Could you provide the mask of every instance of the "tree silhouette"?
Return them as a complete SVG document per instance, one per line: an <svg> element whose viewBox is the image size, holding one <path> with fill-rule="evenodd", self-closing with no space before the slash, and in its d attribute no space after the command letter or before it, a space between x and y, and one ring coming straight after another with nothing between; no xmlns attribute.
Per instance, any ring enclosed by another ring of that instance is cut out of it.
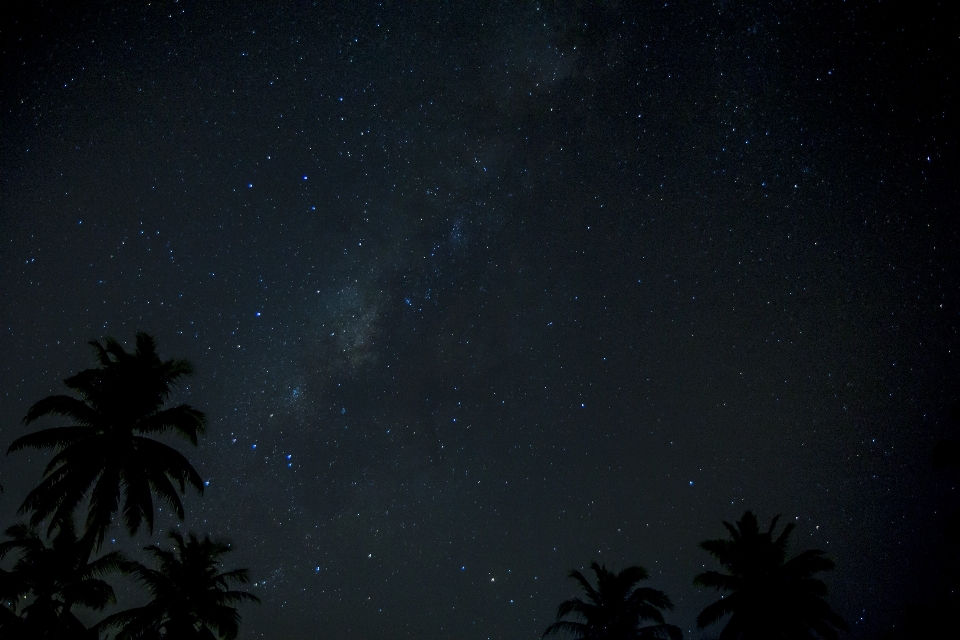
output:
<svg viewBox="0 0 960 640"><path fill-rule="evenodd" d="M598 579L595 589L580 571L571 571L570 576L579 582L587 596L586 600L576 598L563 602L558 608L557 621L549 626L543 635L566 632L578 640L630 640L646 638L669 638L673 640L682 640L682 632L678 627L665 623L662 612L673 608L671 601L663 592L650 588L635 588L637 583L648 578L646 570L639 566L631 566L616 574L595 562L590 565ZM562 620L569 616L576 616L582 620ZM653 621L652 625L640 626L646 621Z"/></svg>
<svg viewBox="0 0 960 640"><path fill-rule="evenodd" d="M64 416L74 423L69 426L49 428L21 437L12 443L7 453L27 448L53 449L55 454L46 467L42 483L28 494L19 512L33 512L31 523L35 526L50 518L49 532L72 524L75 510L89 496L85 531L99 549L115 513L122 507L123 521L132 536L144 521L152 533L154 521L153 493L170 505L181 521L185 513L174 482L183 494L188 483L202 493L204 482L186 458L176 449L145 436L174 432L195 444L204 427L204 414L188 405L162 409L175 384L193 370L186 360L160 360L153 337L138 332L134 353L127 353L117 341L108 337L103 345L93 340L98 367L85 370L63 381L83 399L59 394L40 400L30 408L23 422L28 425L44 416Z"/></svg>
<svg viewBox="0 0 960 640"><path fill-rule="evenodd" d="M72 527L61 527L49 546L39 535L35 529L23 523L17 523L6 530L7 539L0 544L0 560L15 551L19 556L12 569L0 576L4 583L5 612L0 619L0 628L6 632L3 637L56 638L97 638L96 632L86 629L73 613L73 607L80 606L95 610L101 610L115 601L113 588L101 578L126 564L119 552L112 552L91 562L89 541L77 538Z"/></svg>
<svg viewBox="0 0 960 640"><path fill-rule="evenodd" d="M787 540L795 525L789 523L778 536L774 537L773 532L779 517L774 517L767 532L760 531L757 518L748 510L734 526L724 521L724 525L730 533L730 539L705 540L700 546L715 557L729 573L710 571L698 575L693 583L731 593L705 608L697 618L698 627L702 629L730 615L728 622L720 634L719 640L787 639L823 638L833 640L838 637L837 629L846 630L845 622L825 603L826 587L814 574L832 569L834 565L821 550L807 550L787 561Z"/></svg>
<svg viewBox="0 0 960 640"><path fill-rule="evenodd" d="M247 592L230 589L231 583L242 584L249 582L247 569L238 569L222 573L218 571L219 557L231 550L228 544L205 537L202 541L192 534L185 540L178 532L170 532L169 537L174 541L174 550L165 550L156 545L144 548L152 553L159 568L152 569L139 563L130 563L127 570L144 584L153 599L145 606L120 612L110 616L98 625L99 630L121 627L116 640L150 639L193 640L235 639L239 633L240 615L234 605L245 601L260 602L257 597Z"/></svg>

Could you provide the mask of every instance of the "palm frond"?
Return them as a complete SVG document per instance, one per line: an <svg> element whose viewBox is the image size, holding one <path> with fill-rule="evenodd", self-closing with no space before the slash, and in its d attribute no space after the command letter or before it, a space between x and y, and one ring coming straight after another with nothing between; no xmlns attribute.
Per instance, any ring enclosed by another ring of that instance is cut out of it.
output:
<svg viewBox="0 0 960 640"><path fill-rule="evenodd" d="M22 521L10 526L5 531L5 535L10 539L0 542L0 560L4 559L10 552L18 551L22 554L34 553L39 550L44 548L43 542L40 538L35 528Z"/></svg>
<svg viewBox="0 0 960 640"><path fill-rule="evenodd" d="M595 603L597 602L597 593L589 582L579 570L572 570L569 575L572 578L576 580L586 592L589 598Z"/></svg>
<svg viewBox="0 0 960 640"><path fill-rule="evenodd" d="M140 581L154 598L160 597L170 586L170 579L164 573L135 562L130 565L125 573Z"/></svg>
<svg viewBox="0 0 960 640"><path fill-rule="evenodd" d="M64 380L64 384L69 388L75 391L96 410L102 391L104 384L103 373L103 369L86 369Z"/></svg>
<svg viewBox="0 0 960 640"><path fill-rule="evenodd" d="M156 348L156 341L154 337L147 333L141 331L136 333L136 339L135 350L133 355L140 359L150 362L154 361L159 363L159 357ZM128 354L118 346L125 357Z"/></svg>
<svg viewBox="0 0 960 640"><path fill-rule="evenodd" d="M782 531L773 542L773 546L778 549L783 551L785 554L789 536L796 527L796 523L791 522L786 525ZM768 535L772 535L774 525L779 516L776 516L773 520Z"/></svg>
<svg viewBox="0 0 960 640"><path fill-rule="evenodd" d="M638 565L627 567L615 576L616 581L622 585L627 590L638 582L648 579L649 575L645 568Z"/></svg>
<svg viewBox="0 0 960 640"><path fill-rule="evenodd" d="M245 568L241 569L236 569L219 574L219 579L223 581L224 586L232 582L243 584L249 583L250 580L249 575L249 570Z"/></svg>
<svg viewBox="0 0 960 640"><path fill-rule="evenodd" d="M182 534L175 530L168 531L167 537L173 540L178 552L182 554L186 546L186 543ZM196 543L196 538L191 532L190 537L192 542ZM158 547L156 547L157 551L160 551Z"/></svg>
<svg viewBox="0 0 960 640"><path fill-rule="evenodd" d="M588 619L592 616L595 605L588 604L584 602L579 598L575 598L564 602L559 605L557 613L557 620L572 614L581 616Z"/></svg>
<svg viewBox="0 0 960 640"><path fill-rule="evenodd" d="M141 522L145 522L149 531L152 535L154 528L154 506L148 478L149 470L142 467L130 465L123 468L120 472L121 483L125 486L123 505L121 510L124 523L128 530L133 534L138 530Z"/></svg>
<svg viewBox="0 0 960 640"><path fill-rule="evenodd" d="M143 434L156 434L172 431L185 438L194 445L198 445L198 436L204 432L206 422L206 418L204 413L188 405L185 404L163 410L146 417L137 423L136 430Z"/></svg>
<svg viewBox="0 0 960 640"><path fill-rule="evenodd" d="M739 528L740 523L738 522L736 527L733 525L726 521L722 521L723 526L727 529L730 534L731 538L736 542L741 536L741 532Z"/></svg>
<svg viewBox="0 0 960 640"><path fill-rule="evenodd" d="M698 616L696 620L698 628L703 629L713 624L733 612L738 601L733 595L719 600L707 606Z"/></svg>
<svg viewBox="0 0 960 640"><path fill-rule="evenodd" d="M101 547L112 520L112 514L116 512L119 506L121 497L120 470L115 467L104 469L91 492L86 522L86 529L93 537L97 550Z"/></svg>
<svg viewBox="0 0 960 640"><path fill-rule="evenodd" d="M712 540L707 540L700 543L700 547L715 557L720 563L725 565L730 562L730 541L722 539L716 539Z"/></svg>
<svg viewBox="0 0 960 640"><path fill-rule="evenodd" d="M664 624L665 620L660 610L660 609L648 604L638 604L630 608L630 618L642 621L651 621L658 624Z"/></svg>
<svg viewBox="0 0 960 640"><path fill-rule="evenodd" d="M168 504L180 520L183 520L185 516L183 505L175 488L164 473L151 470L149 477L150 486L157 495Z"/></svg>
<svg viewBox="0 0 960 640"><path fill-rule="evenodd" d="M24 514L32 511L31 525L38 526L49 517L48 532L52 532L64 524L72 521L72 516L78 505L82 502L87 491L96 482L100 471L94 467L62 467L50 474L35 488L28 493L19 509L19 513Z"/></svg>
<svg viewBox="0 0 960 640"><path fill-rule="evenodd" d="M64 588L61 594L68 605L76 604L94 610L101 610L107 606L116 602L114 590L107 582L97 579L90 579L77 582Z"/></svg>
<svg viewBox="0 0 960 640"><path fill-rule="evenodd" d="M781 516L780 514L776 514L772 519L766 535L772 536L773 531L775 528L777 523ZM752 514L753 516L752 512L748 512Z"/></svg>
<svg viewBox="0 0 960 640"><path fill-rule="evenodd" d="M234 590L229 590L231 591L220 592L216 597L217 602L224 605L228 605L239 604L245 602L259 603L260 599L255 595L249 592Z"/></svg>
<svg viewBox="0 0 960 640"><path fill-rule="evenodd" d="M825 552L821 550L807 550L796 556L785 563L783 568L785 573L792 577L800 577L809 576L824 571L832 570L835 566L834 562L825 556Z"/></svg>
<svg viewBox="0 0 960 640"><path fill-rule="evenodd" d="M169 476L179 482L182 491L184 491L186 483L191 484L199 493L203 493L204 484L200 475L183 454L168 445L143 437L134 437L133 442L143 462L162 470Z"/></svg>
<svg viewBox="0 0 960 640"><path fill-rule="evenodd" d="M740 537L755 536L760 534L759 523L757 517L753 512L748 510L743 515L737 523L736 530L737 528ZM724 523L729 530L731 525Z"/></svg>
<svg viewBox="0 0 960 640"><path fill-rule="evenodd" d="M73 419L78 426L92 426L96 421L97 417L94 409L82 401L71 396L63 395L52 395L32 404L22 422L27 425L44 416L62 416Z"/></svg>
<svg viewBox="0 0 960 640"><path fill-rule="evenodd" d="M661 591L656 589L645 587L634 589L628 599L628 603L643 603L661 610L673 610L673 604L667 595Z"/></svg>
<svg viewBox="0 0 960 640"><path fill-rule="evenodd" d="M664 624L651 625L640 628L637 632L637 638L644 639L655 638L673 640L682 640L683 636L682 630L678 627L674 625Z"/></svg>
<svg viewBox="0 0 960 640"><path fill-rule="evenodd" d="M7 454L28 448L39 449L53 449L58 451L95 434L90 426L69 426L67 427L58 427L46 429L28 434L14 440L8 448Z"/></svg>
<svg viewBox="0 0 960 640"><path fill-rule="evenodd" d="M80 468L101 468L105 460L105 450L108 446L103 437L94 433L92 433L86 437L81 438L58 451L48 462L43 472L44 476L48 476L58 469L71 467Z"/></svg>
<svg viewBox="0 0 960 640"><path fill-rule="evenodd" d="M576 639L586 638L588 634L588 628L586 624L577 622L563 621L557 621L549 626L542 635L542 638L552 634L567 633L571 635Z"/></svg>
<svg viewBox="0 0 960 640"><path fill-rule="evenodd" d="M152 634L157 634L153 637L158 637L163 618L162 613L149 604L144 606L121 611L108 616L98 623L94 628L98 634L103 634L113 629L120 629L116 636L116 640L131 640L146 639Z"/></svg>
<svg viewBox="0 0 960 640"><path fill-rule="evenodd" d="M180 359L175 359L163 362L163 372L161 378L164 383L171 387L178 383L181 378L194 374L194 366L188 361Z"/></svg>
<svg viewBox="0 0 960 640"><path fill-rule="evenodd" d="M96 359L101 368L106 368L113 364L114 360L110 357L112 351L115 351L118 344L116 340L110 336L105 339L106 346L101 345L99 341L91 340L88 344L94 348Z"/></svg>
<svg viewBox="0 0 960 640"><path fill-rule="evenodd" d="M107 554L88 563L81 575L85 578L100 578L113 573L125 573L130 565L130 561L119 551L115 551Z"/></svg>
<svg viewBox="0 0 960 640"><path fill-rule="evenodd" d="M205 627L211 627L216 630L218 636L227 640L233 640L239 635L240 621L241 620L239 612L234 608L226 606L215 606L210 609L205 617Z"/></svg>
<svg viewBox="0 0 960 640"><path fill-rule="evenodd" d="M741 579L735 576L728 575L713 571L708 571L697 575L694 579L694 585L706 587L715 589L719 591L724 590L735 590L740 588L742 583Z"/></svg>

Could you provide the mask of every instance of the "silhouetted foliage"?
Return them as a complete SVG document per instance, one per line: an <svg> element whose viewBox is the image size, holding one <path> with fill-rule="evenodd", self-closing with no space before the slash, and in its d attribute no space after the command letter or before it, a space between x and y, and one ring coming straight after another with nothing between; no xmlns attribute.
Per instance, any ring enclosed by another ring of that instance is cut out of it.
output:
<svg viewBox="0 0 960 640"><path fill-rule="evenodd" d="M168 503L182 521L185 512L180 498L188 483L203 493L203 481L187 459L175 449L148 437L166 433L178 434L196 445L205 423L204 414L188 405L164 408L174 385L193 370L184 360L160 360L153 337L138 332L135 350L130 354L114 339L89 343L96 349L97 365L64 381L80 398L64 395L51 396L33 404L23 422L28 425L45 416L65 416L72 423L23 436L12 443L7 453L27 448L54 450L39 486L28 494L19 512L31 512L30 524L21 523L6 529L8 539L0 543L0 561L17 556L0 567L0 639L5 640L96 640L112 629L118 639L234 640L239 632L240 615L234 605L244 601L259 601L254 595L230 587L248 582L246 569L218 572L219 558L230 549L224 542L170 533L175 548L169 552L155 545L146 548L157 562L157 570L125 559L116 551L90 562L91 555L102 546L107 531L118 511L131 536L144 524L153 532L155 496ZM118 570L140 579L153 598L146 606L110 615L90 630L73 613L74 606L100 610L115 602L114 590L102 577ZM85 533L78 539L75 527L78 509L86 503ZM35 528L45 523L49 545Z"/></svg>
<svg viewBox="0 0 960 640"><path fill-rule="evenodd" d="M248 592L230 589L230 584L244 584L250 581L246 569L238 569L222 573L218 571L219 558L231 549L225 542L211 540L209 536L201 540L191 533L186 540L176 531L169 534L174 543L174 550L165 550L156 545L144 548L152 553L157 563L157 569L152 569L139 563L130 563L126 570L142 582L152 596L152 601L145 606L120 612L110 616L100 623L98 629L121 628L116 640L153 639L165 638L179 640L211 640L218 638L233 640L239 633L240 615L234 605L246 601L259 602L258 598Z"/></svg>
<svg viewBox="0 0 960 640"><path fill-rule="evenodd" d="M590 566L598 578L595 589L580 571L571 571L570 576L579 582L587 596L586 600L576 598L563 602L558 608L557 621L547 628L542 636L564 632L579 640L631 640L645 638L669 638L673 640L682 640L682 632L677 626L666 624L661 611L673 609L672 601L661 591L650 588L636 588L637 583L648 578L646 570L639 566L629 567L618 573L614 573L595 562ZM567 616L579 617L581 620L564 620ZM651 625L641 626L651 620Z"/></svg>
<svg viewBox="0 0 960 640"><path fill-rule="evenodd" d="M795 525L789 523L777 537L773 535L779 516L774 517L767 532L760 531L756 516L747 510L735 526L723 521L731 538L704 541L700 546L714 556L729 573L710 571L698 575L693 583L730 593L704 609L697 618L698 628L704 628L730 616L718 640L802 639L819 637L834 640L838 637L837 629L846 630L846 624L829 606L824 599L827 592L825 584L812 576L835 567L822 550L807 550L787 561L787 540Z"/></svg>
<svg viewBox="0 0 960 640"><path fill-rule="evenodd" d="M137 333L135 351L128 354L116 340L108 337L103 345L93 340L98 366L65 379L65 384L83 399L59 394L40 400L30 408L23 422L27 425L44 416L64 416L74 424L41 430L14 440L7 453L27 448L53 449L55 454L46 467L42 483L28 494L19 512L32 512L31 523L35 526L49 518L49 532L71 525L76 510L89 495L85 532L99 549L115 512L122 508L123 522L133 535L144 521L153 532L154 516L153 494L168 503L181 520L185 515L177 489L183 494L188 483L203 493L201 476L178 450L145 436L174 432L195 444L204 427L204 414L187 405L163 409L175 383L192 372L192 366L184 360L159 360L154 339L145 333Z"/></svg>
<svg viewBox="0 0 960 640"><path fill-rule="evenodd" d="M86 629L73 613L75 605L99 611L115 601L114 590L101 578L125 565L122 556L116 551L89 562L90 546L88 541L76 537L73 527L61 527L49 546L39 535L35 529L23 523L17 523L6 530L7 539L0 544L0 560L13 553L19 554L11 571L4 571L0 577L0 587L5 603L0 621L0 630L4 631L3 637L56 638L98 638L95 631Z"/></svg>

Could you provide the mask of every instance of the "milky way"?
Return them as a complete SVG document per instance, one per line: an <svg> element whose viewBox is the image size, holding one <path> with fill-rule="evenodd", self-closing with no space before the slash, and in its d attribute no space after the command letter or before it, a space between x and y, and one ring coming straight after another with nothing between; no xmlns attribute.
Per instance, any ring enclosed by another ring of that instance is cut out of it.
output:
<svg viewBox="0 0 960 640"><path fill-rule="evenodd" d="M242 638L538 638L575 587L566 574L597 559L615 568L642 563L678 606L668 617L696 639L695 615L714 596L691 585L710 558L696 546L749 508L797 523L796 548L824 548L839 566L828 579L831 605L851 623L851 638L875 637L901 619L914 596L935 589L936 547L955 479L933 471L928 458L956 394L956 83L950 73L958 43L943 10L897 14L884 3L533 3L291 3L280 10L249 1L202 7L182 2L129 2L111 9L47 3L0 21L0 350L0 433L8 444L31 402L62 389L61 380L93 362L86 341L112 335L129 345L137 329L156 334L161 355L192 360L197 372L175 397L205 410L210 424L197 449L178 443L209 482L204 497L188 496L185 528L229 538L237 566L249 566L262 605L245 607ZM18 453L2 462L0 513L7 524L41 472L43 455ZM116 531L116 546L135 553L136 543ZM176 522L163 513L154 540Z"/></svg>

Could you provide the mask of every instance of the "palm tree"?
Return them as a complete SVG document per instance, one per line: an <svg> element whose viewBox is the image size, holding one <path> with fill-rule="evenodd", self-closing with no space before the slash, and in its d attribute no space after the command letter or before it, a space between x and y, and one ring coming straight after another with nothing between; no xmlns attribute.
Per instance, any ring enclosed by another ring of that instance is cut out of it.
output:
<svg viewBox="0 0 960 640"><path fill-rule="evenodd" d="M249 582L247 569L238 569L222 573L218 571L219 558L231 549L225 542L211 540L209 536L200 541L193 533L185 540L178 532L170 532L169 537L174 541L174 550L165 550L156 545L145 547L157 560L158 569L151 569L139 563L131 563L127 570L144 584L153 599L145 606L120 612L105 619L99 626L99 630L120 627L116 640L130 640L143 638L156 639L196 640L235 639L239 633L240 615L234 605L246 601L259 602L258 598L248 592L230 589L231 583L244 584Z"/></svg>
<svg viewBox="0 0 960 640"><path fill-rule="evenodd" d="M701 547L715 557L729 573L709 571L696 576L694 584L730 592L705 608L697 618L698 627L702 629L730 615L728 622L720 634L719 640L783 639L790 640L821 638L836 640L838 629L846 630L846 624L824 601L827 591L825 584L813 576L820 572L834 569L834 564L821 550L807 550L787 561L787 540L795 525L790 522L776 538L773 532L780 516L774 517L767 532L761 531L755 514L747 510L735 526L723 521L731 538L703 541Z"/></svg>
<svg viewBox="0 0 960 640"><path fill-rule="evenodd" d="M86 520L86 532L100 549L114 513L122 507L123 521L132 536L145 521L152 534L154 521L153 493L168 504L182 521L185 512L174 482L183 494L188 483L203 493L203 480L185 457L175 449L146 436L174 432L196 445L205 423L204 414L186 404L163 409L175 383L192 372L192 366L184 360L160 360L153 337L138 332L135 351L128 354L116 340L108 337L103 345L93 340L98 367L85 370L63 381L82 398L56 394L39 401L30 408L23 422L27 425L44 416L64 416L74 424L46 429L19 438L10 445L8 453L26 448L51 449L56 453L45 468L43 482L28 494L19 512L34 511L30 521L35 526L49 518L49 532L72 523L75 510L89 497Z"/></svg>
<svg viewBox="0 0 960 640"><path fill-rule="evenodd" d="M669 638L673 640L682 640L682 632L678 627L665 623L662 612L673 608L671 601L663 592L650 588L635 588L637 583L648 578L646 570L639 566L631 566L616 574L595 562L590 565L597 578L597 588L593 587L580 571L571 571L570 576L580 583L587 595L587 599L576 598L563 602L558 608L557 621L549 626L543 635L566 632L578 640L634 640L646 638ZM580 617L581 621L562 620L570 615ZM644 621L653 621L653 625L641 626Z"/></svg>
<svg viewBox="0 0 960 640"><path fill-rule="evenodd" d="M5 533L9 538L0 544L0 560L12 552L18 552L19 556L11 571L3 573L6 582L4 615L0 621L0 628L10 632L13 638L18 632L25 638L97 638L96 632L86 629L73 613L73 607L80 606L95 610L101 610L115 601L114 590L102 577L125 566L125 561L117 551L89 562L90 546L88 540L78 539L72 527L62 527L48 546L35 529L21 522L8 528Z"/></svg>

